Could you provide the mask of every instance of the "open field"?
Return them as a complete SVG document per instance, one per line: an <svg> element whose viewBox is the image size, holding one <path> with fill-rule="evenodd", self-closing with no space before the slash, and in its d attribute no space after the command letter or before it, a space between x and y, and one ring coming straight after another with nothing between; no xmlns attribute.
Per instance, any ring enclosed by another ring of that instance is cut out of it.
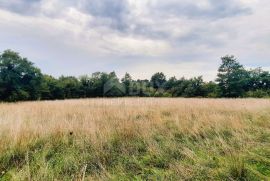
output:
<svg viewBox="0 0 270 181"><path fill-rule="evenodd" d="M93 99L13 103L0 103L0 180L150 180L270 180L270 99L204 99L158 98L125 98L121 99Z"/></svg>

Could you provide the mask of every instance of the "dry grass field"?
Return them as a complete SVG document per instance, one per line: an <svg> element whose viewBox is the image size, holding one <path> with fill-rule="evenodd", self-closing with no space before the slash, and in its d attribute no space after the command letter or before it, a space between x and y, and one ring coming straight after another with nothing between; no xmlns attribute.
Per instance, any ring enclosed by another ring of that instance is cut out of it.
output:
<svg viewBox="0 0 270 181"><path fill-rule="evenodd" d="M270 99L199 99L165 98L116 98L114 99L94 99L9 103L0 103L0 180L108 180L259 180L270 180Z"/></svg>

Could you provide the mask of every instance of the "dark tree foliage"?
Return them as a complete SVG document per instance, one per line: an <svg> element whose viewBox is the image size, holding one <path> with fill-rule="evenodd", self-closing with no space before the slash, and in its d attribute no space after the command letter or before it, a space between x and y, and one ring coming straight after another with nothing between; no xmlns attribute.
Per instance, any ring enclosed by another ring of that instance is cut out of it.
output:
<svg viewBox="0 0 270 181"><path fill-rule="evenodd" d="M245 92L248 87L248 73L241 64L239 64L236 60L234 56L226 56L221 58L222 62L218 70L218 76L217 80L219 87L220 93L222 97L243 97Z"/></svg>
<svg viewBox="0 0 270 181"><path fill-rule="evenodd" d="M269 72L265 71L264 71L260 68L256 68L258 69L250 70L249 73L249 82L248 86L250 90L254 91L258 90L262 90L266 91L270 89L270 76Z"/></svg>
<svg viewBox="0 0 270 181"><path fill-rule="evenodd" d="M41 89L41 97L43 100L47 100L64 99L65 97L65 91L64 89L58 80L51 76L47 75L43 75Z"/></svg>
<svg viewBox="0 0 270 181"><path fill-rule="evenodd" d="M132 79L131 75L128 73L127 72L121 80L122 83L125 89L125 96L130 96L129 92L130 93L132 89L132 87L131 87L133 82Z"/></svg>
<svg viewBox="0 0 270 181"><path fill-rule="evenodd" d="M216 82L205 82L201 76L188 79L183 77L179 79L172 77L167 80L165 75L161 72L154 74L150 80L133 80L130 74L126 73L120 82L115 73L96 72L91 75L85 75L78 78L71 76L62 76L57 78L44 74L29 61L25 58L23 58L17 53L10 50L5 50L0 56L0 101L13 101L36 100L49 100L79 98L104 97L138 96L143 97L209 97L213 98L222 97L270 97L270 73L259 68L247 70L238 62L234 56L226 56L221 58L222 62L218 70Z"/></svg>
<svg viewBox="0 0 270 181"><path fill-rule="evenodd" d="M219 90L219 86L214 82L210 81L211 82L204 83L203 88L205 95L205 97L211 98L215 98L219 97L218 90Z"/></svg>
<svg viewBox="0 0 270 181"><path fill-rule="evenodd" d="M153 88L158 89L158 88L162 88L166 82L166 76L163 74L165 73L159 72L157 73L156 73L151 77L151 81L150 81L152 84Z"/></svg>
<svg viewBox="0 0 270 181"><path fill-rule="evenodd" d="M40 99L40 90L42 79L42 75L39 69L33 66L33 64L25 58L20 57L18 53L9 50L5 50L3 54L0 55L0 99L5 101L28 100L35 100Z"/></svg>

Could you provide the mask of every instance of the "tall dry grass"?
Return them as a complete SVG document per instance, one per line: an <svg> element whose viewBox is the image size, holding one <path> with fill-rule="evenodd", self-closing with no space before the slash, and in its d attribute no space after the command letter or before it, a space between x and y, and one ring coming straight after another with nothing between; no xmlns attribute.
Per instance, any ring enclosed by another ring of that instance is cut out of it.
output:
<svg viewBox="0 0 270 181"><path fill-rule="evenodd" d="M24 147L28 148L29 144L34 143L43 138L55 139L72 136L76 139L76 143L80 142L89 141L98 148L103 149L102 145L110 140L116 135L122 135L121 139L127 139L127 142L135 137L140 137L147 145L147 153L159 153L165 147L155 138L160 136L168 140L169 147L179 151L187 161L182 162L176 159L170 162L168 170L181 177L181 179L190 179L194 177L197 168L191 165L198 163L198 169L202 168L204 161L210 161L207 157L207 150L211 154L219 154L218 156L224 155L229 157L237 155L239 152L246 154L253 148L261 146L265 147L268 146L270 125L270 99L194 99L172 98L123 98L103 99L94 99L73 100L55 101L25 102L17 103L0 103L0 155L14 148ZM103 164L105 176L99 178L113 178L110 171L106 169L106 165ZM180 147L175 140L187 137L188 142L182 143ZM267 178L267 174L261 173L255 170L257 176L260 175L263 179ZM206 152L204 156L200 156L200 147ZM19 165L17 169L24 168ZM90 173L88 178L93 178ZM223 172L217 169L216 172ZM125 169L121 169L125 174ZM266 157L263 159L270 159Z"/></svg>
<svg viewBox="0 0 270 181"><path fill-rule="evenodd" d="M31 102L13 103L8 104L4 103L0 104L0 133L11 139L15 143L20 140L26 138L33 139L37 137L47 136L49 134L74 132L76 134L84 134L95 137L96 134L104 135L105 140L107 135L119 129L131 129L139 127L139 129L142 133L147 135L154 127L162 126L165 121L173 121L181 130L196 133L205 129L223 129L224 127L240 130L246 126L245 119L248 114L256 117L258 113L270 111L270 100L266 99L256 100L258 99L194 99L174 99L166 98L162 99L150 98L126 98L122 99L96 99L76 100L54 101Z"/></svg>

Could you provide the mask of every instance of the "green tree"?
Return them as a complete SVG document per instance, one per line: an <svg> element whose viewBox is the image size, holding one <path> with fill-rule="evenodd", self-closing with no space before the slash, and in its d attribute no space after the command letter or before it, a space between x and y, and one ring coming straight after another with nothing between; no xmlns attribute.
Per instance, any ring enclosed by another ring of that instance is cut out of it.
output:
<svg viewBox="0 0 270 181"><path fill-rule="evenodd" d="M49 75L43 75L41 89L41 97L43 100L47 100L64 99L65 97L65 93L63 85L61 84L59 80Z"/></svg>
<svg viewBox="0 0 270 181"><path fill-rule="evenodd" d="M166 82L166 76L163 74L165 73L159 72L157 73L156 73L151 77L151 81L150 81L153 87L154 88L156 89L163 88L163 87Z"/></svg>
<svg viewBox="0 0 270 181"><path fill-rule="evenodd" d="M257 69L253 69L248 72L249 74L249 90L255 91L256 90L269 90L270 88L270 73L267 71L265 71L260 68L255 68Z"/></svg>
<svg viewBox="0 0 270 181"><path fill-rule="evenodd" d="M165 90L170 90L176 86L177 85L177 81L176 77L170 77L172 78L168 78L170 79L165 83L163 87L164 87Z"/></svg>
<svg viewBox="0 0 270 181"><path fill-rule="evenodd" d="M218 82L220 94L223 97L243 97L244 94L248 84L248 73L244 68L236 59L234 56L225 56L221 58L222 62L218 70L218 78L215 80Z"/></svg>
<svg viewBox="0 0 270 181"><path fill-rule="evenodd" d="M203 88L205 92L205 96L211 98L215 98L219 96L218 91L218 86L215 82L211 81L209 82L204 83Z"/></svg>
<svg viewBox="0 0 270 181"><path fill-rule="evenodd" d="M79 79L81 86L81 90L83 93L83 97L91 97L92 90L91 85L91 77L90 77L87 75L82 75L84 76L80 76Z"/></svg>
<svg viewBox="0 0 270 181"><path fill-rule="evenodd" d="M104 84L108 81L109 77L110 76L106 73L102 72L97 72L93 73L90 79L90 88L91 86L89 94L92 96L90 97L103 97L103 90Z"/></svg>
<svg viewBox="0 0 270 181"><path fill-rule="evenodd" d="M40 93L42 76L41 72L38 68L34 67L33 63L29 61L25 58L22 58L19 54L15 52L10 50L5 50L0 56L0 99L6 101L32 100L40 99Z"/></svg>
<svg viewBox="0 0 270 181"><path fill-rule="evenodd" d="M125 91L124 90L123 86L119 81L119 80L116 75L115 72L108 73L102 72L96 72L94 73L93 73L89 80L89 89L91 97L97 97L110 96L108 97L117 96L123 96Z"/></svg>
<svg viewBox="0 0 270 181"><path fill-rule="evenodd" d="M126 89L124 85L120 83L118 78L115 72L112 72L108 74L108 77L106 81L104 82L103 87L103 96L110 97L121 97L125 95L126 93Z"/></svg>
<svg viewBox="0 0 270 181"><path fill-rule="evenodd" d="M128 73L126 73L122 79L121 80L121 81L125 87L126 95L129 96L130 94L132 82L132 78L130 74Z"/></svg>
<svg viewBox="0 0 270 181"><path fill-rule="evenodd" d="M187 86L184 91L184 96L187 97L204 97L205 95L205 91L203 86L204 84L202 77L203 76L198 76L200 77L196 77L188 80L187 82Z"/></svg>
<svg viewBox="0 0 270 181"><path fill-rule="evenodd" d="M83 93L83 91L81 89L81 85L77 78L72 76L61 76L58 81L59 81L60 84L63 89L65 94L65 98L78 98L82 97Z"/></svg>
<svg viewBox="0 0 270 181"><path fill-rule="evenodd" d="M108 73L102 72L98 72L94 73L90 76L86 75L78 78L71 76L61 76L59 79L49 75L42 75L41 71L33 65L33 63L22 57L17 53L10 50L5 50L0 56L0 101L7 101L32 100L42 99L43 100L60 99L94 97L101 97L105 96L110 97L133 96L148 97L148 96L163 97L245 97L270 97L270 73L259 68L253 69L248 71L236 60L234 56L228 56L222 57L222 63L219 68L216 82L204 82L202 77L196 77L189 79L184 78L179 79L172 77L167 81L165 75L161 72L156 73L152 76L150 81L146 79L144 80L133 80L127 72L120 82L115 72Z"/></svg>

